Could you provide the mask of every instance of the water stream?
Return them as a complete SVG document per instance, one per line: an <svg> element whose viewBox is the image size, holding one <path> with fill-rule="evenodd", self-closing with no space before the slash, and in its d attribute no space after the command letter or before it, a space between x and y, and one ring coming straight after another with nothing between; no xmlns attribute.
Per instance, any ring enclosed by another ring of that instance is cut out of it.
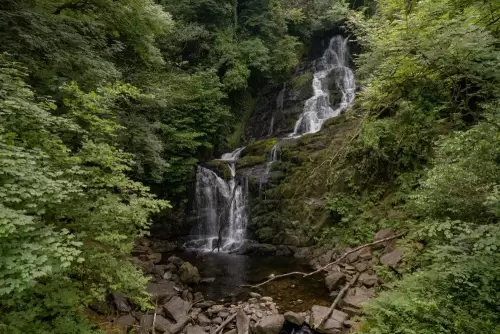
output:
<svg viewBox="0 0 500 334"><path fill-rule="evenodd" d="M225 252L233 251L241 247L245 240L247 224L247 214L246 210L247 200L247 182L246 178L236 179L236 163L241 153L244 148L239 148L233 152L224 154L219 161L226 162L231 173L231 180L225 180L220 177L210 169L198 166L196 178L196 193L194 207L194 211L196 214L197 225L191 235L191 239L185 245L188 249L192 249L204 252L210 252L215 250Z"/></svg>

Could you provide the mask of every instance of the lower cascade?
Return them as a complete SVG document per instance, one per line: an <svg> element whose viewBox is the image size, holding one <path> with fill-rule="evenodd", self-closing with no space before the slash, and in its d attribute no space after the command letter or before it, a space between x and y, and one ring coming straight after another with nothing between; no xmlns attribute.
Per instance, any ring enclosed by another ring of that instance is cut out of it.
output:
<svg viewBox="0 0 500 334"><path fill-rule="evenodd" d="M247 180L243 179L237 180L236 175L235 164L243 148L240 148L231 153L224 154L220 160L226 162L231 172L231 179L227 181L223 179L210 169L198 166L196 178L196 193L194 205L194 210L196 217L197 225L191 234L192 239L186 243L186 247L188 248L206 252L214 251L229 252L238 249L245 242L247 223Z"/></svg>

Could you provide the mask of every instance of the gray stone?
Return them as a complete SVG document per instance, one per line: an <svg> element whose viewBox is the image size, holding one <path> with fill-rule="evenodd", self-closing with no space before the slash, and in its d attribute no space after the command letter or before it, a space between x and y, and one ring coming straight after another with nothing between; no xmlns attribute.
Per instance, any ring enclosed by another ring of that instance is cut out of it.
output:
<svg viewBox="0 0 500 334"><path fill-rule="evenodd" d="M346 307L342 308L342 310L343 312L349 315L349 317L353 317L358 315L360 314L360 310L358 308L350 307Z"/></svg>
<svg viewBox="0 0 500 334"><path fill-rule="evenodd" d="M356 271L361 272L363 272L367 270L369 266L367 262L359 262L355 264L355 267Z"/></svg>
<svg viewBox="0 0 500 334"><path fill-rule="evenodd" d="M345 313L338 310L334 310L328 319L321 325L321 320L328 314L329 308L324 306L314 305L311 310L310 323L311 327L315 330L320 333L329 334L335 334L340 333L343 327L343 322L348 318L348 314Z"/></svg>
<svg viewBox="0 0 500 334"><path fill-rule="evenodd" d="M171 322L162 316L157 314L156 317L154 324L155 324L155 330L162 332L165 332L170 330L170 329L173 325Z"/></svg>
<svg viewBox="0 0 500 334"><path fill-rule="evenodd" d="M187 327L186 325L185 332L187 334L207 334L202 327L195 325L188 325Z"/></svg>
<svg viewBox="0 0 500 334"><path fill-rule="evenodd" d="M298 259L310 259L312 256L312 252L310 248L308 247L303 247L297 249L294 254L294 257Z"/></svg>
<svg viewBox="0 0 500 334"><path fill-rule="evenodd" d="M215 279L214 277L210 277L208 278L204 278L200 280L200 283L212 283L216 280Z"/></svg>
<svg viewBox="0 0 500 334"><path fill-rule="evenodd" d="M191 304L189 302L182 300L180 297L176 296L166 303L163 307L167 315L173 319L177 322L186 317L187 317L188 313L191 308Z"/></svg>
<svg viewBox="0 0 500 334"><path fill-rule="evenodd" d="M399 262L401 262L403 254L403 250L397 249L385 255L384 255L380 258L380 262L384 265L387 265L392 267L396 266Z"/></svg>
<svg viewBox="0 0 500 334"><path fill-rule="evenodd" d="M221 317L217 317L213 319L212 318L211 323L215 324L220 325L223 321Z"/></svg>
<svg viewBox="0 0 500 334"><path fill-rule="evenodd" d="M223 334L237 334L237 329L232 329L230 330Z"/></svg>
<svg viewBox="0 0 500 334"><path fill-rule="evenodd" d="M324 266L331 262L332 256L334 252L333 250L329 250L318 258L318 261L321 266Z"/></svg>
<svg viewBox="0 0 500 334"><path fill-rule="evenodd" d="M182 299L191 303L192 303L194 298L192 293L188 290L186 290L188 289L184 290L181 296Z"/></svg>
<svg viewBox="0 0 500 334"><path fill-rule="evenodd" d="M284 317L287 322L300 326L305 322L305 315L303 314L293 312L289 311L284 314Z"/></svg>
<svg viewBox="0 0 500 334"><path fill-rule="evenodd" d="M140 325L139 334L148 334L150 333L152 328L153 320L154 315L152 314L145 314L147 315L143 315L140 320Z"/></svg>
<svg viewBox="0 0 500 334"><path fill-rule="evenodd" d="M349 295L343 298L343 305L346 307L356 308L359 309L363 303L370 301L370 297L366 295Z"/></svg>
<svg viewBox="0 0 500 334"><path fill-rule="evenodd" d="M176 265L172 263L168 263L165 267L165 271L169 272L173 274L177 273L177 269L178 270Z"/></svg>
<svg viewBox="0 0 500 334"><path fill-rule="evenodd" d="M358 251L359 257L362 260L371 260L372 258L372 252L370 247L366 247Z"/></svg>
<svg viewBox="0 0 500 334"><path fill-rule="evenodd" d="M197 320L199 324L199 325L203 326L207 326L211 324L211 320L205 315L202 313L198 315Z"/></svg>
<svg viewBox="0 0 500 334"><path fill-rule="evenodd" d="M172 256L168 258L168 262L172 263L173 264L177 267L183 266L181 265L185 262L183 260L176 256Z"/></svg>
<svg viewBox="0 0 500 334"><path fill-rule="evenodd" d="M204 309L212 307L212 306L216 304L215 303L214 301L204 301L197 303L197 305L196 306L202 309Z"/></svg>
<svg viewBox="0 0 500 334"><path fill-rule="evenodd" d="M168 280L170 280L172 277L172 273L170 272L165 272L163 276L163 279Z"/></svg>
<svg viewBox="0 0 500 334"><path fill-rule="evenodd" d="M240 334L249 334L250 332L250 319L243 311L239 310L236 316L236 321L237 333Z"/></svg>
<svg viewBox="0 0 500 334"><path fill-rule="evenodd" d="M348 263L352 263L356 261L359 257L358 252L354 252L349 254L346 256L346 262ZM352 250L351 248L347 248L346 251L347 252Z"/></svg>
<svg viewBox="0 0 500 334"><path fill-rule="evenodd" d="M273 300L273 298L271 297L261 297L261 301L266 302L272 302Z"/></svg>
<svg viewBox="0 0 500 334"><path fill-rule="evenodd" d="M263 318L256 324L255 329L255 334L279 334L280 331L283 326L285 320L283 315L271 315Z"/></svg>
<svg viewBox="0 0 500 334"><path fill-rule="evenodd" d="M193 302L196 303L204 301L204 298L202 293L200 292L195 292L193 298Z"/></svg>
<svg viewBox="0 0 500 334"><path fill-rule="evenodd" d="M223 319L227 318L229 316L229 312L225 311L222 311L218 313L217 316L222 318Z"/></svg>
<svg viewBox="0 0 500 334"><path fill-rule="evenodd" d="M377 284L378 280L378 277L375 275L371 275L367 273L364 273L360 275L359 280L362 284L368 287L371 287Z"/></svg>
<svg viewBox="0 0 500 334"><path fill-rule="evenodd" d="M200 282L201 278L199 274L198 269L190 264L189 262L185 262L180 266L179 271L179 275L182 282L186 284L196 284Z"/></svg>
<svg viewBox="0 0 500 334"><path fill-rule="evenodd" d="M176 334L183 330L186 325L190 320L190 317L186 316L178 321L178 322L170 327L169 332L172 334Z"/></svg>
<svg viewBox="0 0 500 334"><path fill-rule="evenodd" d="M257 298L251 298L247 301L251 304L257 304L258 302Z"/></svg>
<svg viewBox="0 0 500 334"><path fill-rule="evenodd" d="M346 280L346 278L344 274L340 272L334 272L325 277L325 283L328 288L330 291L335 290L336 290L345 284Z"/></svg>
<svg viewBox="0 0 500 334"><path fill-rule="evenodd" d="M156 264L160 262L162 258L162 254L160 253L152 253L154 254L149 254L148 257L151 261L153 261L154 264Z"/></svg>
<svg viewBox="0 0 500 334"><path fill-rule="evenodd" d="M380 230L379 230L376 234L374 238L375 241L377 241L391 237L395 235L395 231L391 228L385 228ZM395 240L390 240L376 245L374 245L374 248L381 248L385 247L387 252L387 250L392 250L395 244Z"/></svg>
<svg viewBox="0 0 500 334"><path fill-rule="evenodd" d="M129 314L121 316L117 320L117 324L120 326L125 326L129 327L132 326L136 323L136 319L131 315Z"/></svg>
<svg viewBox="0 0 500 334"><path fill-rule="evenodd" d="M255 298L260 299L262 297L259 293L251 292L250 291L249 295L251 298Z"/></svg>
<svg viewBox="0 0 500 334"><path fill-rule="evenodd" d="M119 292L115 292L111 295L113 295L114 302L116 307L119 312L130 312L132 309L130 305L128 303L127 298L123 293Z"/></svg>
<svg viewBox="0 0 500 334"><path fill-rule="evenodd" d="M155 283L148 283L146 288L147 292L151 294L151 300L155 303L162 304L166 302L178 294L177 289L176 291L174 282L166 280L162 280L164 281L159 281Z"/></svg>

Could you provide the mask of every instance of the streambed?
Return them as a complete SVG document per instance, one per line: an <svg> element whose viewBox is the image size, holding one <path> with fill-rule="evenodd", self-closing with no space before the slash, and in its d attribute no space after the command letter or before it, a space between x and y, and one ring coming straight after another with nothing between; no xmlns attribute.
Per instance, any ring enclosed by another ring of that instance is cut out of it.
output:
<svg viewBox="0 0 500 334"><path fill-rule="evenodd" d="M244 288L242 285L256 284L265 280L272 274L277 275L293 271L309 272L313 270L306 264L301 263L296 259L292 257L245 255L240 255L221 253L201 253L187 251L164 254L163 259L167 259L170 255L175 255L197 267L203 279L214 278L212 282L201 282L194 290L202 292L206 299L210 300L234 303L241 300L248 300L250 291L254 291L273 298L282 312L289 311L302 311L310 309L314 305L330 306L332 300L324 283L324 276L320 274L302 280L299 275L276 280L257 289Z"/></svg>

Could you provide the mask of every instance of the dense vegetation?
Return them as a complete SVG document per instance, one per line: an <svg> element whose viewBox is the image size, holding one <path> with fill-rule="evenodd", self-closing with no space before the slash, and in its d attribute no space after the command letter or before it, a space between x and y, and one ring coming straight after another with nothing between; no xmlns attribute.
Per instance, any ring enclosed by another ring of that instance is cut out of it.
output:
<svg viewBox="0 0 500 334"><path fill-rule="evenodd" d="M84 309L114 291L125 291L140 307L147 307L148 299L143 289L147 279L127 260L136 237L146 234L152 218L184 203L196 163L241 143L245 122L264 86L285 81L307 52L313 33L331 29L344 19L364 51L356 60L360 90L355 107L345 116L331 122L323 132L301 138L297 147L282 147L283 161L272 168L285 173L280 185L267 191L274 213L259 231L262 237L280 235L279 229L314 231L320 243L358 244L371 238L378 228L392 226L409 233L399 246L406 250L402 279L380 267L380 271L393 286L368 306L362 333L498 333L500 329L500 120L500 7L496 0L391 0L363 1L366 7L348 11L344 1L256 0L123 0L118 7L114 0L3 0L0 11L0 333L94 333L98 330L85 318Z"/></svg>
<svg viewBox="0 0 500 334"><path fill-rule="evenodd" d="M92 333L97 330L84 317L85 308L114 291L126 292L140 307L149 307L144 287L147 280L127 259L136 238L146 233L153 214L163 214L171 206L182 209L197 161L210 158L222 149L238 145L242 132L241 120L264 85L282 80L298 64L313 31L325 29L345 15L346 7L342 1L319 0L315 1L193 0L126 0L118 2L110 0L5 0L0 3L0 248L0 331L8 333Z"/></svg>

